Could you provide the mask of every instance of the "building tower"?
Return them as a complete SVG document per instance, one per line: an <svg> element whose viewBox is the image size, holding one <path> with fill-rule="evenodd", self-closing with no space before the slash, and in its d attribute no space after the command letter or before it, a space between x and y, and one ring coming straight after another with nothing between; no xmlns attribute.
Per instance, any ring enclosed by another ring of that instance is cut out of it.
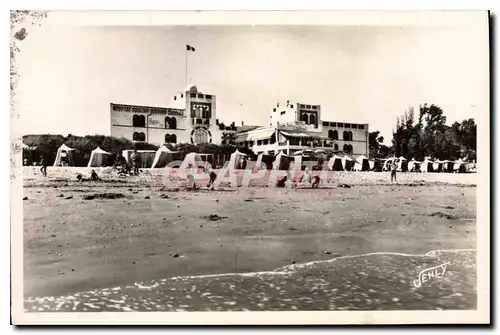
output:
<svg viewBox="0 0 500 335"><path fill-rule="evenodd" d="M172 105L174 108L185 109L188 120L188 128L190 137L189 142L193 144L214 143L218 143L220 140L220 136L217 136L213 133L218 133L218 128L216 124L216 99L215 95L205 94L199 91L195 85L188 85L183 92L175 96Z"/></svg>

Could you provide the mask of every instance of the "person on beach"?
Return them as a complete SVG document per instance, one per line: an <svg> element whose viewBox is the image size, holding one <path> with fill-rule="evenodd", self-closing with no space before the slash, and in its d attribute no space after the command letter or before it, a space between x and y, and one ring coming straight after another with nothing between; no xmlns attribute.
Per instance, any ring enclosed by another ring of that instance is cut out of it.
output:
<svg viewBox="0 0 500 335"><path fill-rule="evenodd" d="M217 177L217 174L214 172L212 170L209 166L207 170L206 168L206 171L209 175L209 183L207 184L207 188L210 190L215 190L214 183Z"/></svg>
<svg viewBox="0 0 500 335"><path fill-rule="evenodd" d="M61 160L61 164L64 168L64 166L68 166L68 160L66 151L62 151L61 153L60 162Z"/></svg>
<svg viewBox="0 0 500 335"><path fill-rule="evenodd" d="M312 177L312 183L311 185L313 189L316 188L318 188L320 183L320 177L317 175Z"/></svg>
<svg viewBox="0 0 500 335"><path fill-rule="evenodd" d="M96 170L92 170L91 173L91 181L99 181L99 178L96 172L94 171Z"/></svg>
<svg viewBox="0 0 500 335"><path fill-rule="evenodd" d="M41 155L41 159L40 163L42 167L41 168L40 170L42 174L46 177L47 177L47 163L43 155Z"/></svg>
<svg viewBox="0 0 500 335"><path fill-rule="evenodd" d="M140 156L137 152L137 149L135 149L133 154L132 156L133 170L133 174L135 175L139 175Z"/></svg>
<svg viewBox="0 0 500 335"><path fill-rule="evenodd" d="M391 171L391 184L394 180L394 182L397 182L396 177L396 173L397 167L396 160L392 160L394 161L392 162L390 167Z"/></svg>

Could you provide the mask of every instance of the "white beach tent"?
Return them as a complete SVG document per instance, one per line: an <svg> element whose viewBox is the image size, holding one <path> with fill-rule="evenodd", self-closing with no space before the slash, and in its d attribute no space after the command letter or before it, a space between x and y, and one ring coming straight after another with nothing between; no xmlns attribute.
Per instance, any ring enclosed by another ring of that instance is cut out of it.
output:
<svg viewBox="0 0 500 335"><path fill-rule="evenodd" d="M66 153L67 161L67 163L73 162L73 152L75 149L69 147L64 144L62 144L58 149L55 161L53 167L62 166L61 157L62 152Z"/></svg>
<svg viewBox="0 0 500 335"><path fill-rule="evenodd" d="M345 155L342 157L342 161L343 169L346 170L351 170L353 165L354 165L354 159L348 156L349 155Z"/></svg>
<svg viewBox="0 0 500 335"><path fill-rule="evenodd" d="M408 162L408 171L412 172L413 171L420 171L420 166L421 162L417 161L413 158Z"/></svg>
<svg viewBox="0 0 500 335"><path fill-rule="evenodd" d="M280 168L281 163L283 158L288 157L281 151L280 150L276 156L275 160L274 160L272 169L275 170L279 170Z"/></svg>
<svg viewBox="0 0 500 335"><path fill-rule="evenodd" d="M238 169L240 166L241 161L243 158L244 160L247 155L243 153L236 149L236 151L231 154L230 157L228 165L228 168L233 169Z"/></svg>
<svg viewBox="0 0 500 335"><path fill-rule="evenodd" d="M408 162L406 158L402 156L400 156L397 160L397 171L402 172L406 172L408 169Z"/></svg>
<svg viewBox="0 0 500 335"><path fill-rule="evenodd" d="M344 170L342 159L343 158L337 155L333 155L328 162L328 166L329 170L337 171L341 171Z"/></svg>
<svg viewBox="0 0 500 335"><path fill-rule="evenodd" d="M100 167L106 165L110 153L107 152L103 150L98 146L98 147L91 152L90 160L89 161L87 167Z"/></svg>
<svg viewBox="0 0 500 335"><path fill-rule="evenodd" d="M389 171L390 169L390 167L396 159L396 157L390 157L386 159L383 166L383 171Z"/></svg>
<svg viewBox="0 0 500 335"><path fill-rule="evenodd" d="M465 162L460 158L454 162L453 167L453 171L456 172L460 172L464 170Z"/></svg>
<svg viewBox="0 0 500 335"><path fill-rule="evenodd" d="M433 163L427 156L424 161L422 163L420 167L421 172L433 172Z"/></svg>
<svg viewBox="0 0 500 335"><path fill-rule="evenodd" d="M151 167L154 168L161 168L165 167L168 163L172 161L172 155L179 152L180 151L172 151L169 149L164 145L163 145L156 151L155 156Z"/></svg>
<svg viewBox="0 0 500 335"><path fill-rule="evenodd" d="M442 172L443 162L444 161L442 161L438 159L439 160L434 161L433 166L433 172Z"/></svg>
<svg viewBox="0 0 500 335"><path fill-rule="evenodd" d="M202 156L209 156L207 155L200 154L194 153L188 153L181 164L182 165L178 168L181 170L188 169L190 165L191 167L192 168L205 167L205 162L202 158Z"/></svg>
<svg viewBox="0 0 500 335"><path fill-rule="evenodd" d="M370 167L369 162L367 157L363 155L361 155L357 157L355 161L354 168L355 171L366 171L370 170Z"/></svg>
<svg viewBox="0 0 500 335"><path fill-rule="evenodd" d="M450 173L453 172L454 166L454 162L449 160L446 160L442 161L442 172Z"/></svg>

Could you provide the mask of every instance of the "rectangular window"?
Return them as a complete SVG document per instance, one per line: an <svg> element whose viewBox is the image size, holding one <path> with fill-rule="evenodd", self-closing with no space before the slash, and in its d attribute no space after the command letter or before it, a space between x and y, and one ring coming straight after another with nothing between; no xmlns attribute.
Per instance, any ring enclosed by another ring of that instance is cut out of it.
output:
<svg viewBox="0 0 500 335"><path fill-rule="evenodd" d="M204 97L203 94L198 94L198 98L204 99L202 98Z"/></svg>
<svg viewBox="0 0 500 335"><path fill-rule="evenodd" d="M205 97L207 100L211 100L212 98L212 96L210 95L205 95Z"/></svg>
<svg viewBox="0 0 500 335"><path fill-rule="evenodd" d="M311 107L315 110L318 109L318 106L315 105Z"/></svg>
<svg viewBox="0 0 500 335"><path fill-rule="evenodd" d="M337 123L335 122L330 122L330 127L337 127Z"/></svg>
<svg viewBox="0 0 500 335"><path fill-rule="evenodd" d="M300 103L300 108L305 108L305 105L301 104Z"/></svg>
<svg viewBox="0 0 500 335"><path fill-rule="evenodd" d="M190 97L192 98L196 98L196 94L194 93L190 93Z"/></svg>
<svg viewBox="0 0 500 335"><path fill-rule="evenodd" d="M331 124L329 122L323 121L322 124L323 126L327 127Z"/></svg>
<svg viewBox="0 0 500 335"><path fill-rule="evenodd" d="M344 127L347 128L351 128L351 125L349 123L345 123Z"/></svg>
<svg viewBox="0 0 500 335"><path fill-rule="evenodd" d="M311 106L309 105L307 105L307 109L311 109Z"/></svg>
<svg viewBox="0 0 500 335"><path fill-rule="evenodd" d="M344 124L340 122L336 124L338 125L336 126L340 127L344 127Z"/></svg>
<svg viewBox="0 0 500 335"><path fill-rule="evenodd" d="M352 126L352 128L356 129L359 127L357 126L359 125L355 124L350 125Z"/></svg>
<svg viewBox="0 0 500 335"><path fill-rule="evenodd" d="M360 124L359 127L359 129L364 129L364 124Z"/></svg>

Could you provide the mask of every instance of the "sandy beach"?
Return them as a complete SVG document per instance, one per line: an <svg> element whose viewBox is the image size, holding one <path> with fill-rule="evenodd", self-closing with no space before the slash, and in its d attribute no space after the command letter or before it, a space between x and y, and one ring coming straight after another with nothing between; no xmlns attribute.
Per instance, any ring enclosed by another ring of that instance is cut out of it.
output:
<svg viewBox="0 0 500 335"><path fill-rule="evenodd" d="M87 176L90 170L73 168L61 169L49 168L47 179L40 176L36 168L24 168L24 294L26 311L76 310L81 311L188 310L289 310L332 309L475 309L476 174L398 174L398 184L390 184L388 173L348 172L335 173L335 179L351 188L289 189L265 187L264 179L251 187L232 188L224 185L216 190L185 191L182 180L165 186L161 183L162 171L145 169L140 176L119 179L104 169L97 170L103 181L79 183L75 178L77 171ZM449 262L447 273L416 288L413 283L421 270ZM269 301L261 301L264 294Z"/></svg>

